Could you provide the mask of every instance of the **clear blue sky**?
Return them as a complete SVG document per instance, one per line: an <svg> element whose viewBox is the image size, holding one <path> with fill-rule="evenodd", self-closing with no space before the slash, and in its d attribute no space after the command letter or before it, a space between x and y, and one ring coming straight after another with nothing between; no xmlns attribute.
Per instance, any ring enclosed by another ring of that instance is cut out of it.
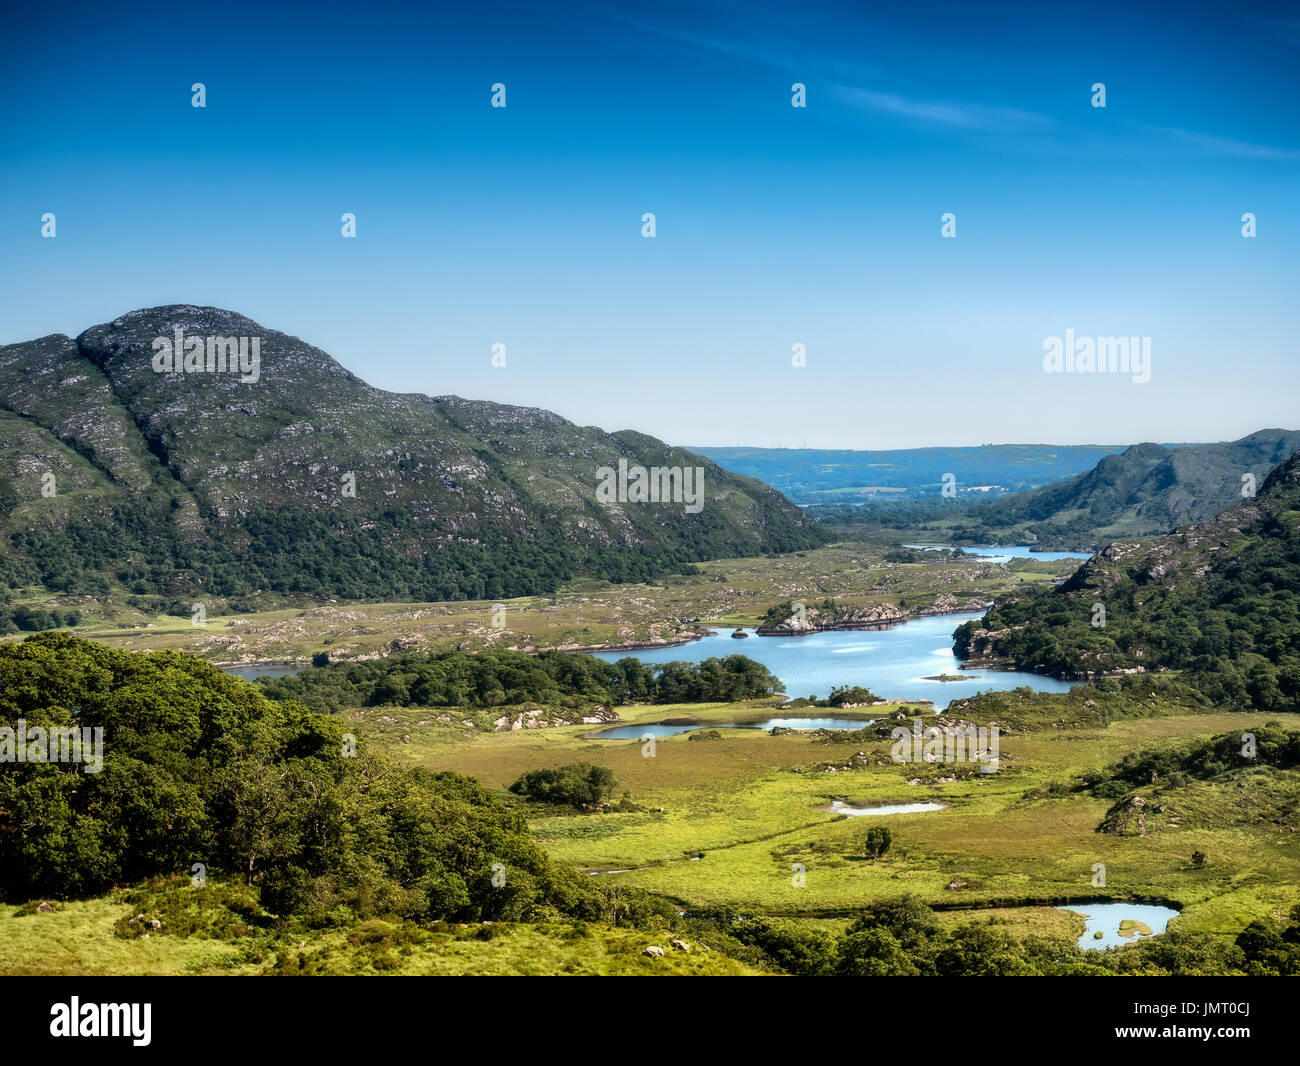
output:
<svg viewBox="0 0 1300 1066"><path fill-rule="evenodd" d="M316 344L376 386L547 407L581 424L642 430L680 444L899 447L1017 441L1065 443L1228 439L1265 426L1300 426L1300 9L1293 5L1020 4L493 4L243 5L61 5L6 12L0 72L0 343L80 330L134 308L179 301L228 307ZM1043 373L1042 340L1070 329L1081 335L1151 336L1152 380ZM941 213L957 214L957 239L940 238ZM340 237L342 212L357 214L357 239ZM41 239L40 216L57 214L57 238ZM208 107L191 108L190 85L205 82ZM492 83L506 83L507 108L490 108ZM794 81L807 84L807 108L789 106ZM1258 237L1242 239L1240 216L1256 213ZM1090 106L1092 83L1106 83L1107 108ZM657 214L657 237L641 237L642 212ZM808 366L790 367L793 343L807 345ZM489 366L495 342L507 345L507 367Z"/></svg>

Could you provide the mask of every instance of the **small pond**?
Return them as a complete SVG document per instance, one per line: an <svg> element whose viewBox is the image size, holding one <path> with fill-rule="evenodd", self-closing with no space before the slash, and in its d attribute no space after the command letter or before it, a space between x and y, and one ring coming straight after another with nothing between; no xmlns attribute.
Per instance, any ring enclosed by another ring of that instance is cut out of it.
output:
<svg viewBox="0 0 1300 1066"><path fill-rule="evenodd" d="M946 809L951 805L938 802L918 802L894 804L854 805L841 800L833 800L829 805L818 809L829 812L845 814L852 817L861 816L870 816L893 815L928 812Z"/></svg>
<svg viewBox="0 0 1300 1066"><path fill-rule="evenodd" d="M1160 905L1115 902L1111 903L1080 904L1058 907L1080 914L1085 918L1086 930L1077 942L1083 949L1097 949L1128 944L1165 931L1168 921L1177 915L1179 911ZM1121 929L1122 923L1133 923Z"/></svg>

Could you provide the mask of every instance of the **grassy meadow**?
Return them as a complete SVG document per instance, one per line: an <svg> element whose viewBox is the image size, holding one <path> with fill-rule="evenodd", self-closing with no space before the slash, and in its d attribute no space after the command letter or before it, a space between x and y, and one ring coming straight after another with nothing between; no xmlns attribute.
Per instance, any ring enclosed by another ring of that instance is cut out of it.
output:
<svg viewBox="0 0 1300 1066"><path fill-rule="evenodd" d="M503 790L525 770L583 761L608 766L639 810L589 814L532 807L528 815L534 835L554 859L585 870L626 870L608 875L668 896L684 905L714 903L765 914L827 918L851 915L865 900L912 890L934 906L988 912L1007 923L1016 903L1136 897L1170 901L1181 908L1177 929L1235 935L1250 919L1284 913L1300 895L1300 838L1286 826L1242 822L1235 789L1192 787L1193 806L1180 827L1164 825L1141 837L1096 832L1111 803L1085 794L1026 800L1025 793L1116 762L1132 750L1280 722L1300 728L1300 715L1190 714L1180 706L1160 706L1155 716L1116 721L1105 727L1024 730L1001 738L999 771L956 781L916 783L917 766L890 762L890 743L858 734L813 735L723 728L718 739L690 741L690 733L656 739L652 757L641 740L594 740L592 726L486 734L395 719L375 727L367 723L411 712L374 708L357 713L358 722L376 744L417 765L466 773ZM702 726L770 715L772 706L755 703L624 708L629 723L693 717ZM860 805L941 801L947 809L913 814L847 817L821 810L834 798ZM893 831L893 849L880 860L862 858L862 839L872 824L885 824ZM1083 930L1081 919L1054 910L1019 924ZM868 753L870 765L844 769L858 750ZM1193 868L1190 856L1197 849L1210 856L1203 868ZM1092 884L1097 862L1105 865L1105 887ZM923 713L902 704L878 712ZM795 863L804 867L804 884L794 885Z"/></svg>

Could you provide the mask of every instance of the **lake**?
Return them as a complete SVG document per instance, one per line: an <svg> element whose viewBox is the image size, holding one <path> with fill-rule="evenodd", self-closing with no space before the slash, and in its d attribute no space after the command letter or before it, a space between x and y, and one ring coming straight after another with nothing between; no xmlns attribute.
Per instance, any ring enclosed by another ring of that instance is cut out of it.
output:
<svg viewBox="0 0 1300 1066"><path fill-rule="evenodd" d="M1085 560L1091 557L1088 553L1072 552L1034 551L1030 546L986 546L962 547L962 551L980 556L991 562L1004 563L1013 558L1023 558L1045 560L1074 559ZM945 545L928 545L908 544L903 547L922 550L953 550L953 546Z"/></svg>
<svg viewBox="0 0 1300 1066"><path fill-rule="evenodd" d="M700 722L688 724L648 723L637 725L616 726L590 734L591 739L639 739L645 736L666 737L702 729L717 729L726 728L760 730L767 730L778 727L800 730L830 729L837 730L860 730L875 721L870 718L854 719L838 717L777 717L745 722Z"/></svg>
<svg viewBox="0 0 1300 1066"><path fill-rule="evenodd" d="M978 612L915 619L884 630L828 631L801 636L757 636L752 629L748 640L731 638L730 630L679 646L624 652L600 652L597 656L612 662L630 656L651 664L678 661L698 662L708 658L740 653L764 665L783 682L786 694L792 698L808 696L825 698L833 686L862 685L883 699L929 699L941 710L952 700L991 690L1002 691L1026 685L1038 691L1067 692L1072 683L1025 672L990 670L960 670L961 662L951 651L952 631L965 621L983 616ZM925 680L932 675L964 673L970 680L947 682Z"/></svg>
<svg viewBox="0 0 1300 1066"><path fill-rule="evenodd" d="M878 816L928 812L946 809L950 804L936 802L917 802L897 804L881 804L862 806L850 804L841 800L833 800L828 806L818 809L833 813L841 813L851 817L862 816Z"/></svg>
<svg viewBox="0 0 1300 1066"><path fill-rule="evenodd" d="M248 681L252 681L259 677L278 677L298 674L304 671L303 667L286 664L253 664L253 665L234 667L222 667L223 671L240 677Z"/></svg>
<svg viewBox="0 0 1300 1066"><path fill-rule="evenodd" d="M1178 915L1178 911L1165 906L1125 903L1120 902L1067 906L1057 908L1072 911L1085 917L1086 927L1085 933L1078 939L1078 945L1085 949L1098 949L1132 943L1149 938L1139 933L1128 936L1121 935L1119 928L1121 921L1130 920L1146 923L1153 935L1165 932L1168 921ZM1095 935L1097 931L1103 932L1099 939Z"/></svg>

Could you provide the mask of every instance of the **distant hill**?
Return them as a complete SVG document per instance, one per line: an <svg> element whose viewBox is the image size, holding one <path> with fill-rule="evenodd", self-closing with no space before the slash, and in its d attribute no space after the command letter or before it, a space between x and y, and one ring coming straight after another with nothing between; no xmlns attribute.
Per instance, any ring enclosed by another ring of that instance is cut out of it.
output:
<svg viewBox="0 0 1300 1066"><path fill-rule="evenodd" d="M1029 590L999 600L983 619L964 624L955 634L956 653L981 664L1042 671L1068 677L1157 670L1179 670L1211 699L1228 706L1268 710L1293 708L1300 699L1300 454L1273 470L1255 497L1208 520L1149 541L1117 541L1083 565L1063 585L1049 591Z"/></svg>
<svg viewBox="0 0 1300 1066"><path fill-rule="evenodd" d="M0 588L36 583L51 589L92 594L115 588L184 605L195 599L251 597L264 590L343 598L496 598L547 591L578 573L618 580L641 579L707 558L816 547L826 536L772 488L642 434L579 427L548 411L460 399L385 392L370 386L312 345L218 308L175 305L135 311L71 338L59 334L0 348L0 524L6 549L0 557ZM705 468L703 506L692 514L680 503L605 503L596 498L597 468L630 465ZM260 339L260 365L255 383L229 372L158 373L152 364L157 338L173 338L178 328L188 337L243 337Z"/></svg>
<svg viewBox="0 0 1300 1066"><path fill-rule="evenodd" d="M874 499L905 500L940 496L946 474L953 476L959 494L983 500L992 494L1030 490L1093 468L1100 458L1123 451L1123 445L1090 445L1068 446L1007 444L969 447L874 450L779 449L711 447L694 449L729 470L765 481L803 507L818 504L852 504Z"/></svg>
<svg viewBox="0 0 1300 1066"><path fill-rule="evenodd" d="M1276 466L1300 449L1300 432L1267 428L1234 442L1170 447L1147 443L1134 445L1119 454L1103 457L1092 470L1061 482L977 506L961 516L960 538L985 543L995 542L1078 541L1076 546L1093 545L1115 538L1164 534L1184 524L1208 519L1243 500L1243 477L1249 475L1258 487Z"/></svg>

